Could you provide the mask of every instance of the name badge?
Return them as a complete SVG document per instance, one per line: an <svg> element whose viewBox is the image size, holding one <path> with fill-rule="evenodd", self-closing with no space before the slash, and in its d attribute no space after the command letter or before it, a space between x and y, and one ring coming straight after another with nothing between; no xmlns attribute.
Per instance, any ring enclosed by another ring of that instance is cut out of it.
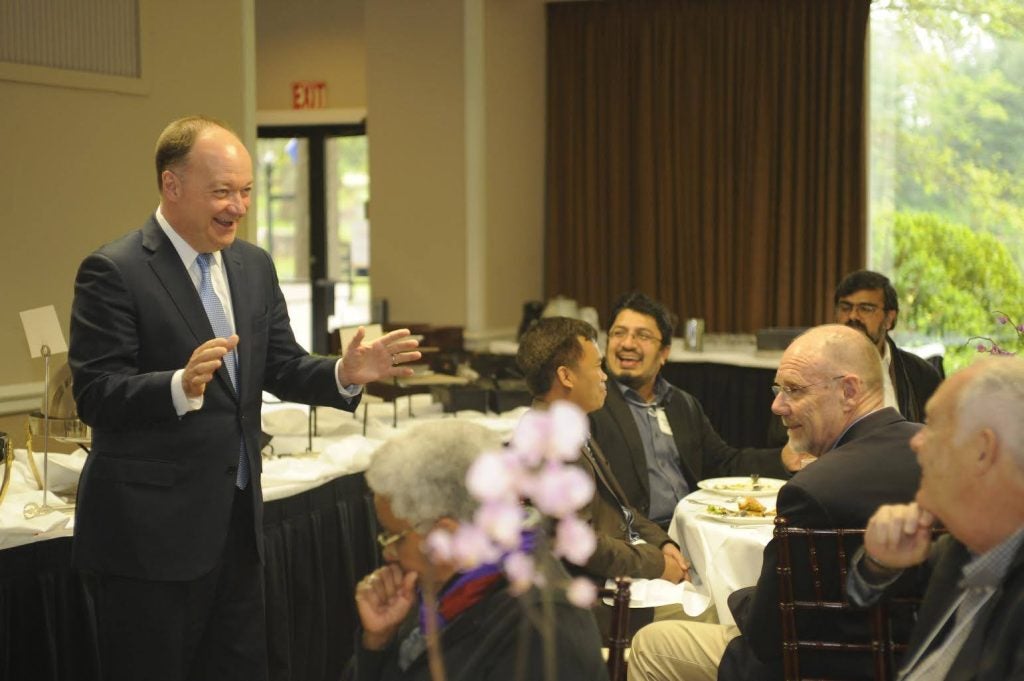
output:
<svg viewBox="0 0 1024 681"><path fill-rule="evenodd" d="M656 412L657 421L660 431L664 434L669 436L673 435L672 429L667 418L667 415L664 409L658 408Z"/></svg>

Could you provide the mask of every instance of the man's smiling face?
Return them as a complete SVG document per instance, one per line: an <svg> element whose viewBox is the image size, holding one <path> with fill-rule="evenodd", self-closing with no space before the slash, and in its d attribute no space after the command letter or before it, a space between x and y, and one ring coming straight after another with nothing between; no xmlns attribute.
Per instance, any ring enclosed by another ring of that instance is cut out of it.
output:
<svg viewBox="0 0 1024 681"><path fill-rule="evenodd" d="M606 358L606 363L610 373L618 381L635 390L648 386L652 386L669 353L669 346L662 346L662 338L655 319L651 316L625 308L616 317L609 331Z"/></svg>

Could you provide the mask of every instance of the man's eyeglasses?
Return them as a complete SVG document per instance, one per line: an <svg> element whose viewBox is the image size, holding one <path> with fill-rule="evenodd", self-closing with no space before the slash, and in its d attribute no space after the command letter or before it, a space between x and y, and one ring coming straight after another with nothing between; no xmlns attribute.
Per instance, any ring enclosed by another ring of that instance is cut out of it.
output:
<svg viewBox="0 0 1024 681"><path fill-rule="evenodd" d="M811 388L833 382L833 381L845 378L845 375L838 375L820 382L802 386L786 386L773 383L771 389L775 396L784 395L786 399L791 400L798 399Z"/></svg>
<svg viewBox="0 0 1024 681"><path fill-rule="evenodd" d="M839 301L836 306L837 310L844 314L850 314L855 308L860 315L868 316L873 314L882 308L876 304L870 303L853 303L846 301Z"/></svg>
<svg viewBox="0 0 1024 681"><path fill-rule="evenodd" d="M609 338L618 341L623 341L631 335L638 341L645 344L660 343L662 338L645 329L640 329L633 331L623 327L614 327L609 332Z"/></svg>
<svg viewBox="0 0 1024 681"><path fill-rule="evenodd" d="M395 544L401 540L413 530L407 529L399 533L386 532L382 532L377 535L376 539L382 551Z"/></svg>

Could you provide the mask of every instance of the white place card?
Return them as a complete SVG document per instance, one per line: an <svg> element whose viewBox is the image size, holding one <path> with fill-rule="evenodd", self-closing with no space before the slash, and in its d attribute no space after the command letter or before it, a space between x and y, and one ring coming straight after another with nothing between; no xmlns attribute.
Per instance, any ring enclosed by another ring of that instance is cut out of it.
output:
<svg viewBox="0 0 1024 681"><path fill-rule="evenodd" d="M23 325L32 358L38 358L42 356L42 346L48 346L51 355L67 352L68 348L59 323L54 306L50 305L20 312Z"/></svg>

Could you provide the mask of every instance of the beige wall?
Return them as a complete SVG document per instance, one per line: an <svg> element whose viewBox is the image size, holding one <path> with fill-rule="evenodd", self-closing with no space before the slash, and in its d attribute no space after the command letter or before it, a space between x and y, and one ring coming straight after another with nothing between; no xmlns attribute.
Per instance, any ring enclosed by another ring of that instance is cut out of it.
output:
<svg viewBox="0 0 1024 681"><path fill-rule="evenodd" d="M470 337L514 331L523 301L541 295L543 204L544 99L544 12L542 0L511 3L500 0L437 0L430 3L411 3L404 0L375 0L366 7L367 89L372 194L371 211L371 278L375 296L389 299L393 319L465 324Z"/></svg>
<svg viewBox="0 0 1024 681"><path fill-rule="evenodd" d="M0 401L43 380L43 360L30 360L18 311L53 304L66 335L75 274L79 261L95 247L141 224L158 203L151 152L157 135L168 121L180 115L201 111L221 118L245 131L251 126L254 104L247 55L252 45L252 0L159 2L148 0L148 94L133 95L0 80L0 143L4 160L0 166L0 228L3 240L0 293Z"/></svg>
<svg viewBox="0 0 1024 681"><path fill-rule="evenodd" d="M365 109L366 101L365 35L363 13L364 0L256 0L256 24L257 108L262 111L291 109L291 83L297 81L323 81L327 83L327 107L334 109Z"/></svg>
<svg viewBox="0 0 1024 681"><path fill-rule="evenodd" d="M151 148L162 126L178 115L200 111L228 120L252 142L255 109L288 109L292 80L327 80L330 107L368 109L372 190L371 273L375 296L390 299L393 319L465 324L470 337L513 331L523 301L541 296L543 196L545 30L543 0L376 0L366 5L363 0L233 0L214 3L186 0L171 5L144 0L149 12L148 94L132 95L0 80L0 135L5 163L0 163L0 225L4 245L0 292L0 413L19 396L31 403L42 379L42 361L29 359L17 311L54 303L66 334L75 271L81 258L97 246L141 224L157 203ZM258 86L245 87L256 77L253 41L259 58ZM203 50L182 49L183 45L203 45Z"/></svg>

